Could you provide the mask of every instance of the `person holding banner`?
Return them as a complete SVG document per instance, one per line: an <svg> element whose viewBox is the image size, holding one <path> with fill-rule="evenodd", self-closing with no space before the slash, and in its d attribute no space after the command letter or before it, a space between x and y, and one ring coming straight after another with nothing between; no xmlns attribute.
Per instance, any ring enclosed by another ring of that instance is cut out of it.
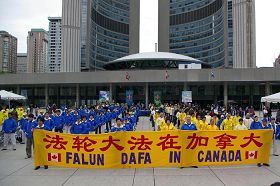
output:
<svg viewBox="0 0 280 186"><path fill-rule="evenodd" d="M121 118L117 118L116 121L116 125L115 123L114 128L113 126L110 132L127 131L126 130L123 126L122 123L122 119Z"/></svg>
<svg viewBox="0 0 280 186"><path fill-rule="evenodd" d="M244 123L243 119L241 117L239 120L239 124L234 127L234 130L248 130L248 129Z"/></svg>
<svg viewBox="0 0 280 186"><path fill-rule="evenodd" d="M231 114L228 113L226 116L226 119L224 119L220 127L220 130L233 130L234 126L235 126L231 117Z"/></svg>
<svg viewBox="0 0 280 186"><path fill-rule="evenodd" d="M271 118L270 124L273 130L273 155L275 156L279 156L277 150L277 146L276 141L277 139L280 135L280 130L279 126L275 123L276 119L274 118L275 117Z"/></svg>
<svg viewBox="0 0 280 186"><path fill-rule="evenodd" d="M182 125L181 130L197 130L197 128L195 124L191 122L191 116L189 115L187 115L185 119L185 123Z"/></svg>
<svg viewBox="0 0 280 186"><path fill-rule="evenodd" d="M44 118L40 118L42 117L38 118L37 123L38 121L38 125L35 127L33 128L37 129L44 130L48 130L44 124L45 121ZM37 170L41 167L39 166L37 166L33 169L36 170ZM43 166L45 167L43 168L48 169L48 166L46 165ZM32 144L33 142L33 134L32 135ZM32 130L33 133L33 129ZM31 150L31 147L30 148Z"/></svg>
<svg viewBox="0 0 280 186"><path fill-rule="evenodd" d="M171 123L171 120L168 116L165 120L164 124L161 126L160 127L160 131L166 131L177 130L177 128L173 125L175 124Z"/></svg>
<svg viewBox="0 0 280 186"><path fill-rule="evenodd" d="M34 128L38 125L36 121L34 120L34 116L33 114L29 114L28 116L28 120L27 124L25 128L26 142L26 155L25 159L31 158L32 154L33 137L33 128Z"/></svg>
<svg viewBox="0 0 280 186"><path fill-rule="evenodd" d="M64 118L63 118L60 110L56 110L54 115L53 120L55 131L56 132L64 133L63 132L63 128L65 123L64 122Z"/></svg>
<svg viewBox="0 0 280 186"><path fill-rule="evenodd" d="M210 119L210 123L207 127L206 130L212 131L215 130L213 131L218 130L219 130L219 129L215 123L214 119L212 118Z"/></svg>
<svg viewBox="0 0 280 186"><path fill-rule="evenodd" d="M84 127L81 123L81 119L80 116L75 117L77 118L76 122L71 126L70 131L71 134L83 134L84 132Z"/></svg>
<svg viewBox="0 0 280 186"><path fill-rule="evenodd" d="M83 115L82 118L81 124L83 129L83 133L81 134L89 134L90 128L90 124L87 120L87 119L86 115Z"/></svg>
<svg viewBox="0 0 280 186"><path fill-rule="evenodd" d="M250 129L251 124L254 120L251 118L249 113L247 113L244 120L243 121L245 126L249 129Z"/></svg>
<svg viewBox="0 0 280 186"><path fill-rule="evenodd" d="M206 130L207 129L208 123L206 121L206 117L204 116L201 120L201 116L199 114L197 117L198 122L197 125L197 129L200 130Z"/></svg>
<svg viewBox="0 0 280 186"><path fill-rule="evenodd" d="M251 124L250 126L250 130L262 129L262 123L258 121L258 116L256 116L255 115L254 120Z"/></svg>

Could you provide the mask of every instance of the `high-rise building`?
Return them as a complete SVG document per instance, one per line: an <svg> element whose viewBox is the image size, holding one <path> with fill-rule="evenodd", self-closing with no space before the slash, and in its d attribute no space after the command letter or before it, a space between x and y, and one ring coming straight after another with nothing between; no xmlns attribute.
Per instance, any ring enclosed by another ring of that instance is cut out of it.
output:
<svg viewBox="0 0 280 186"><path fill-rule="evenodd" d="M233 45L234 43L233 52L233 60L234 58L233 67L236 68L256 68L256 46L255 11L255 0L233 0L232 3L233 9L232 7L233 25Z"/></svg>
<svg viewBox="0 0 280 186"><path fill-rule="evenodd" d="M60 72L61 70L61 17L48 17L49 23L48 46L48 67L47 71L50 72Z"/></svg>
<svg viewBox="0 0 280 186"><path fill-rule="evenodd" d="M0 31L0 72L5 72L16 73L17 51L17 38L9 34L8 32L4 31Z"/></svg>
<svg viewBox="0 0 280 186"><path fill-rule="evenodd" d="M176 53L186 55L198 59L211 65L215 68L219 67L234 68L256 67L255 56L255 25L254 0L200 0L183 0L179 1L175 0L159 0L159 27L158 25L159 35L158 39L159 45L159 51ZM237 3L237 1L241 3L243 8L238 7L241 6ZM246 16L242 21L242 15ZM240 30L245 33L241 34L240 35Z"/></svg>
<svg viewBox="0 0 280 186"><path fill-rule="evenodd" d="M17 56L17 68L16 66L17 70L17 73L27 73L27 53L18 53Z"/></svg>
<svg viewBox="0 0 280 186"><path fill-rule="evenodd" d="M117 0L113 1L103 0L63 0L62 27L62 70L68 72L102 70L103 69L103 65L116 59L130 54L139 53L139 35L140 13L140 0Z"/></svg>
<svg viewBox="0 0 280 186"><path fill-rule="evenodd" d="M42 73L46 72L47 68L47 61L48 41L48 33L43 29L30 29L32 30L28 32L27 43L27 72L30 73Z"/></svg>

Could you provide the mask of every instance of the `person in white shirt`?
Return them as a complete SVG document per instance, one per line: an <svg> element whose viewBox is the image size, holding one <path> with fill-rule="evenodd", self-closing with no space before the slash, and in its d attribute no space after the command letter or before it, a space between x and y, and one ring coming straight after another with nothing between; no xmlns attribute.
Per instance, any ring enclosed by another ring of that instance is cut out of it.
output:
<svg viewBox="0 0 280 186"><path fill-rule="evenodd" d="M249 129L251 124L254 120L251 118L249 113L247 113L244 120L243 121L244 125Z"/></svg>
<svg viewBox="0 0 280 186"><path fill-rule="evenodd" d="M240 119L239 120L239 124L234 127L234 130L248 130L248 127L247 129L246 124L245 126L242 118Z"/></svg>

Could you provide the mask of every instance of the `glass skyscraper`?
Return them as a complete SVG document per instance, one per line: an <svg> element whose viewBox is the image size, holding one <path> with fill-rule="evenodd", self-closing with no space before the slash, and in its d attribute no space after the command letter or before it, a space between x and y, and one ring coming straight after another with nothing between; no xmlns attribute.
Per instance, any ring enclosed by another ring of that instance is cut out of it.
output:
<svg viewBox="0 0 280 186"><path fill-rule="evenodd" d="M116 59L139 52L139 41L140 7L140 0L80 0L79 13L81 18L79 23L71 27L79 29L80 37L80 48L69 48L69 54L71 57L71 50L80 50L75 53L80 54L80 65L81 71L88 71L101 70L103 69L103 65ZM74 9L69 7L64 9L65 11L64 15L68 16L68 12L70 15ZM71 0L63 0L63 4L71 6ZM77 61L73 61L73 63L77 63ZM70 27L66 25L65 28Z"/></svg>
<svg viewBox="0 0 280 186"><path fill-rule="evenodd" d="M209 64L214 68L223 67L234 67L234 63L238 60L234 58L234 51L238 51L235 56L239 55L245 51L248 51L245 42L241 45L237 46L233 39L239 37L234 28L234 22L236 28L241 27L246 28L246 25L250 23L249 19L243 22L237 21L236 12L242 13L243 9L238 9L239 4L234 4L232 0L159 0L159 36L158 40L159 44L159 51L166 52L171 52L186 55L200 60ZM242 63L254 63L244 58ZM251 67L245 65L241 66L235 65L236 68ZM252 49L248 55L253 56L254 54ZM241 48L240 53L236 47ZM254 42L249 46L254 46ZM248 6L246 3L244 6Z"/></svg>

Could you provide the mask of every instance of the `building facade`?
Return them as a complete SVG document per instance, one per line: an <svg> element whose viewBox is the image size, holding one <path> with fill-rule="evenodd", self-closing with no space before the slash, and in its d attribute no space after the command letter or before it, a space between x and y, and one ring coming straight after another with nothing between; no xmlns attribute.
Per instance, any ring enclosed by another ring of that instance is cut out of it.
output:
<svg viewBox="0 0 280 186"><path fill-rule="evenodd" d="M232 0L233 32L233 41L234 45L233 50L233 60L234 58L233 67L236 68L256 68L256 42L255 9L255 0Z"/></svg>
<svg viewBox="0 0 280 186"><path fill-rule="evenodd" d="M17 73L27 73L27 53L18 53L17 56Z"/></svg>
<svg viewBox="0 0 280 186"><path fill-rule="evenodd" d="M83 73L54 73L51 75L46 73L42 74L8 74L0 75L0 88L17 93L26 92L28 99L27 104L35 104L43 107L49 104L66 105L70 107L84 104L89 105L96 102L99 98L99 91L109 91L111 96L111 100L115 100L115 102L125 102L125 94L127 90L133 90L133 95L134 103L142 102L146 105L153 102L155 92L161 92L163 103L179 103L182 99L182 91L192 91L192 97L193 103L197 103L203 106L214 103L224 104L226 105L233 100L238 104L244 108L252 105L256 108L260 108L260 104L261 97L275 93L280 92L280 77L279 70L274 68L249 68L247 69L216 69L184 70L154 70L112 71L102 71ZM168 77L165 76L168 72Z"/></svg>
<svg viewBox="0 0 280 186"><path fill-rule="evenodd" d="M17 38L9 34L8 32L4 31L0 31L0 72L3 72L16 73L17 59Z"/></svg>
<svg viewBox="0 0 280 186"><path fill-rule="evenodd" d="M140 13L140 0L117 0L113 1L105 0L63 0L62 27L62 62L63 72L92 71L99 70L103 70L103 65L115 59L139 52L139 35Z"/></svg>
<svg viewBox="0 0 280 186"><path fill-rule="evenodd" d="M215 68L220 67L233 68L244 68L255 67L255 44L254 35L255 29L254 24L254 1L250 0L251 4L249 5L245 3L246 7L246 14L248 18L242 21L240 15L244 15L244 8L238 8L236 1L230 0L202 0L198 1L194 0L184 0L180 1L176 0L159 0L159 26L158 24L159 35L158 39L159 45L159 51L170 52L186 55L198 59L211 65ZM252 39L241 42L243 38L239 34L240 27L242 27L244 32L252 31L251 36L247 35ZM246 51L252 59L244 57L244 51ZM242 59L238 57L242 55Z"/></svg>
<svg viewBox="0 0 280 186"><path fill-rule="evenodd" d="M30 29L32 30L28 32L27 43L27 72L30 73L43 73L47 71L48 51L48 33L43 29Z"/></svg>
<svg viewBox="0 0 280 186"><path fill-rule="evenodd" d="M48 66L47 71L50 72L60 72L61 70L61 17L50 17L48 18L49 22L49 35L48 42L49 40L48 49Z"/></svg>

